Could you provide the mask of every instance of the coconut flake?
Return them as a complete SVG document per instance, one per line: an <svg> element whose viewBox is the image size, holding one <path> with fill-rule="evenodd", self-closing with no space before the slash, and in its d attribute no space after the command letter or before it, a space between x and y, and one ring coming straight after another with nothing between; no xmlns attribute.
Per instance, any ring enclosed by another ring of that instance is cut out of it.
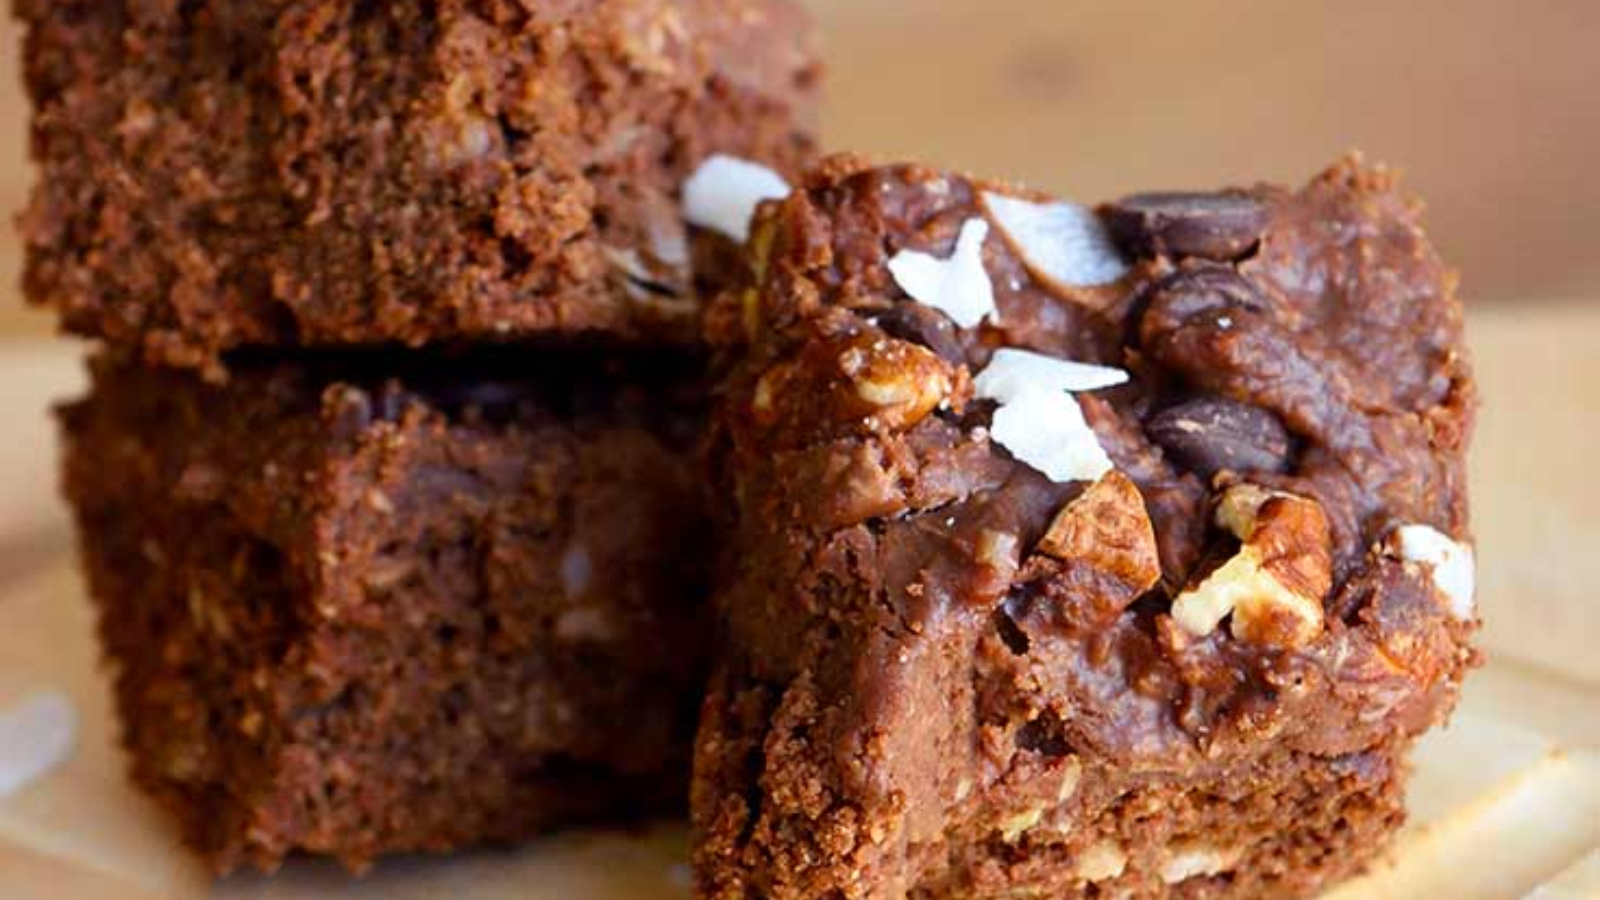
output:
<svg viewBox="0 0 1600 900"><path fill-rule="evenodd" d="M1003 347L994 353L989 364L974 380L977 397L1007 402L1031 390L1085 392L1121 385L1129 380L1128 373L1119 369L1065 360L1034 352Z"/></svg>
<svg viewBox="0 0 1600 900"><path fill-rule="evenodd" d="M751 220L758 206L765 201L787 197L791 191L790 185L772 169L750 161L720 154L708 157L683 185L684 217L692 224L716 231L742 243L748 239Z"/></svg>
<svg viewBox="0 0 1600 900"><path fill-rule="evenodd" d="M1472 619L1475 607L1475 563L1471 548L1455 541L1436 529L1425 525L1405 525L1395 531L1397 549L1402 559L1430 566L1433 583L1447 597L1451 614L1459 620Z"/></svg>
<svg viewBox="0 0 1600 900"><path fill-rule="evenodd" d="M974 218L963 223L952 256L942 260L922 252L901 250L888 263L889 270L900 287L916 301L945 313L961 328L972 328L996 313L993 285L983 264L982 249L989 233L989 225L984 219Z"/></svg>
<svg viewBox="0 0 1600 900"><path fill-rule="evenodd" d="M77 726L76 712L68 698L59 692L51 691L34 695L16 706L0 712L0 797L9 797L39 778L68 758L74 745Z"/></svg>
<svg viewBox="0 0 1600 900"><path fill-rule="evenodd" d="M1006 402L995 412L989 434L1020 461L1044 474L1054 482L1094 481L1113 469L1113 464L1085 419L1077 401L1065 392L1053 390L1025 391Z"/></svg>
<svg viewBox="0 0 1600 900"><path fill-rule="evenodd" d="M1048 281L1067 287L1086 287L1112 283L1123 277L1129 269L1104 225L1091 209L1077 204L1063 202L1039 203L986 191L982 196L984 204L1008 242L1034 274Z"/></svg>

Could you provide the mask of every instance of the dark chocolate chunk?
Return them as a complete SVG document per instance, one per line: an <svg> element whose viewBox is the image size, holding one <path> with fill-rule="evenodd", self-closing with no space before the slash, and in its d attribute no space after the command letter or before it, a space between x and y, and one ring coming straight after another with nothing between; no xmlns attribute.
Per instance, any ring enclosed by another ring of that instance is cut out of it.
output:
<svg viewBox="0 0 1600 900"><path fill-rule="evenodd" d="M1245 192L1195 193L1169 192L1135 194L1109 207L1108 223L1119 244L1138 256L1195 257L1220 261L1236 260L1245 255L1259 242L1268 222L1268 212L1258 200Z"/></svg>
<svg viewBox="0 0 1600 900"><path fill-rule="evenodd" d="M995 622L998 633L1005 646L1015 655L1026 655L1029 651L1032 641L1018 624L1012 613L1014 601L1008 598L1002 609L995 614Z"/></svg>
<svg viewBox="0 0 1600 900"><path fill-rule="evenodd" d="M954 362L964 362L965 354L954 323L948 316L939 311L916 302L899 302L877 319L876 324L891 336L923 345L944 359Z"/></svg>
<svg viewBox="0 0 1600 900"><path fill-rule="evenodd" d="M1255 285L1230 266L1204 265L1182 270L1155 284L1148 293L1139 322L1140 343L1148 348L1156 336L1164 334L1204 313L1233 309L1241 309L1262 312L1268 308L1266 299Z"/></svg>
<svg viewBox="0 0 1600 900"><path fill-rule="evenodd" d="M1145 428L1149 437L1164 449L1175 462L1209 480L1219 471L1281 473L1287 471L1291 447L1289 434L1277 417L1267 410L1219 397L1201 397L1169 408L1155 415Z"/></svg>

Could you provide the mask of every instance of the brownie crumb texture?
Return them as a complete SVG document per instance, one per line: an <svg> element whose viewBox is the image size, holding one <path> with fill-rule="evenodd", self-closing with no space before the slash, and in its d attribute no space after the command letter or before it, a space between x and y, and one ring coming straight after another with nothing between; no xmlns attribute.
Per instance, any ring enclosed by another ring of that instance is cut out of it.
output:
<svg viewBox="0 0 1600 900"><path fill-rule="evenodd" d="M64 409L65 477L134 778L179 820L188 841L221 873L244 864L271 870L292 853L328 855L358 869L381 855L513 841L559 826L626 820L681 811L706 652L705 497L691 460L702 422L702 389L690 366L507 366L491 373L457 362L444 371L412 363L404 381L347 364L261 363L236 367L226 386L121 360L101 359L89 397Z"/></svg>
<svg viewBox="0 0 1600 900"><path fill-rule="evenodd" d="M653 343L691 341L698 329L690 262L696 242L680 211L680 185L708 156L731 153L788 173L811 156L819 71L804 12L788 0L599 0L535 4L499 0L147 3L118 0L18 0L14 8L27 27L24 77L35 107L31 149L41 172L21 227L26 241L25 295L32 303L57 310L69 331L138 349L148 362L221 371L223 353L237 347L481 343L548 335L592 334Z"/></svg>

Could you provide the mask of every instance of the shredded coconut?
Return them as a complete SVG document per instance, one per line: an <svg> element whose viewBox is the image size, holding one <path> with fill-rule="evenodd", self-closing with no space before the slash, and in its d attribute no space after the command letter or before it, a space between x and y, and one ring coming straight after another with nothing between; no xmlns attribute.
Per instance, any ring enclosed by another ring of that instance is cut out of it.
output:
<svg viewBox="0 0 1600 900"><path fill-rule="evenodd" d="M995 413L990 431L993 438L1019 460L1059 483L1096 480L1113 469L1113 464L1085 419L1077 401L1069 393L1053 390L1027 391L1003 404Z"/></svg>
<svg viewBox="0 0 1600 900"><path fill-rule="evenodd" d="M1009 348L1004 348L995 352L989 364L975 379L974 387L978 397L1008 402L1029 391L1042 390L1085 392L1121 385L1129 380L1128 373L1119 369L1065 360L1034 352Z"/></svg>
<svg viewBox="0 0 1600 900"><path fill-rule="evenodd" d="M1064 202L1039 203L986 191L982 196L985 206L1006 239L1036 276L1066 286L1093 286L1115 282L1127 273L1128 267L1100 219L1088 207Z"/></svg>
<svg viewBox="0 0 1600 900"><path fill-rule="evenodd" d="M716 231L742 243L748 239L751 220L758 206L764 201L788 197L791 187L779 174L760 164L724 155L713 155L707 159L684 184L683 197L685 218L692 224Z"/></svg>
<svg viewBox="0 0 1600 900"><path fill-rule="evenodd" d="M1451 614L1461 621L1469 620L1475 613L1475 564L1472 549L1453 540L1438 530L1426 525L1405 525L1396 530L1397 546L1402 559L1427 565L1431 568L1432 579L1435 585L1448 600Z"/></svg>
<svg viewBox="0 0 1600 900"><path fill-rule="evenodd" d="M944 312L961 328L972 328L996 313L993 284L984 266L982 250L989 233L989 224L975 217L962 225L952 256L943 260L919 251L902 250L889 261L888 267L896 282L917 302Z"/></svg>

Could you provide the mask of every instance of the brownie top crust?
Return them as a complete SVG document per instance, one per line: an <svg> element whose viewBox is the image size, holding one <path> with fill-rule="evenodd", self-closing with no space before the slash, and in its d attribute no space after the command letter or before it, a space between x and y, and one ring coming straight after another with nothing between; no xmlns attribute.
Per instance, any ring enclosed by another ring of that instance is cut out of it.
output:
<svg viewBox="0 0 1600 900"><path fill-rule="evenodd" d="M593 332L654 343L688 340L698 329L689 268L695 248L679 210L680 184L711 153L736 154L788 172L811 157L820 74L804 12L788 0L590 0L530 4L508 0L292 0L161 3L19 0L15 13L28 26L24 76L34 105L31 147L42 173L21 226L28 247L24 291L31 302L58 310L68 330L139 349L151 363L217 369L221 354L238 347L460 344Z"/></svg>
<svg viewBox="0 0 1600 900"><path fill-rule="evenodd" d="M1197 566L1205 538L1183 523L1208 519L1201 508L1212 490L1242 481L1314 498L1326 511L1337 584L1353 575L1369 549L1400 524L1422 523L1465 540L1468 524L1463 459L1476 405L1454 273L1442 262L1420 229L1420 205L1398 189L1393 173L1349 157L1297 191L1269 185L1208 195L1146 193L1094 211L1114 243L1121 274L1099 285L1063 284L1020 249L1016 235L996 223L981 252L994 294L994 314L972 328L910 297L894 276L892 259L909 251L949 258L964 223L993 220L995 207L1009 197L1048 205L1040 194L914 166L876 167L845 155L820 166L794 197L766 209L751 244L758 287L724 297L708 328L730 376L722 423L735 452L745 448L850 452L859 445L941 435L954 443L919 459L927 469L955 461L958 448L979 446L987 468L1027 469L986 439L995 403L972 386L1000 350L1013 349L1125 370L1128 383L1075 395L1116 467L1172 505L1150 502L1166 585L1181 585ZM932 507L901 489L881 519ZM972 494L971 484L946 488L950 497ZM1044 491L1073 495L1081 489L1060 484ZM871 375L876 390L857 389Z"/></svg>
<svg viewBox="0 0 1600 900"><path fill-rule="evenodd" d="M728 860L742 858L752 896L789 896L842 883L915 886L952 863L945 850L1026 778L1027 757L1079 756L1127 772L1201 780L1276 751L1336 759L1416 735L1446 715L1475 653L1464 457L1476 406L1453 275L1422 234L1419 209L1388 170L1348 157L1298 190L1266 185L1207 194L1142 194L1090 210L1010 186L912 166L879 167L841 156L823 163L789 199L765 205L752 230L750 288L724 294L707 322L725 379L714 439L732 508L720 601L729 627L724 677L739 691L763 684L783 697L763 746L764 775L715 758L737 743L703 724L697 814L708 884L725 888ZM840 860L832 876L816 875L807 859ZM801 840L800 820L835 823ZM808 775L795 784L776 773L786 765Z"/></svg>

